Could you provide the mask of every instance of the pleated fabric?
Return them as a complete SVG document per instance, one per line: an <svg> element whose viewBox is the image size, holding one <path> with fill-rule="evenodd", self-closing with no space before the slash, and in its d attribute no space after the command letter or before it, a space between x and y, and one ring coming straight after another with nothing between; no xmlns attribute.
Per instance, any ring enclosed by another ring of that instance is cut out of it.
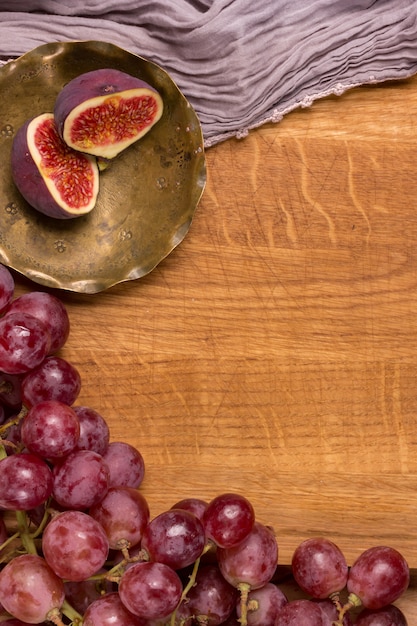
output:
<svg viewBox="0 0 417 626"><path fill-rule="evenodd" d="M251 129L271 121L280 121L285 114L297 107L310 105L318 98L331 94L340 94L355 86L409 77L417 71L417 0L60 0L0 0L0 57L4 60L16 57L44 43L78 40L100 40L115 44L157 63L167 71L196 110L202 125L206 148L232 136L243 137Z"/></svg>

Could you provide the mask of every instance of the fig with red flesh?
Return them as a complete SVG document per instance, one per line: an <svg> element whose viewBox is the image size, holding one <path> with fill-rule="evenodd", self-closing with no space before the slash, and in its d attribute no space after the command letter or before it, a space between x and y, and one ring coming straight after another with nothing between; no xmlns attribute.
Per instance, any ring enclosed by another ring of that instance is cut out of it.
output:
<svg viewBox="0 0 417 626"><path fill-rule="evenodd" d="M76 150L110 160L147 133L161 117L163 110L163 102L159 93L143 80L116 69L104 68L84 73L73 79L63 87L56 100L54 113L58 129L64 141Z"/></svg>
<svg viewBox="0 0 417 626"><path fill-rule="evenodd" d="M18 189L27 202L38 211L53 218L64 219L74 218L90 212L95 206L99 188L99 172L96 160L93 156L80 153L67 146L59 135L53 113L44 113L26 122L17 132L12 145L11 158L12 177Z"/></svg>

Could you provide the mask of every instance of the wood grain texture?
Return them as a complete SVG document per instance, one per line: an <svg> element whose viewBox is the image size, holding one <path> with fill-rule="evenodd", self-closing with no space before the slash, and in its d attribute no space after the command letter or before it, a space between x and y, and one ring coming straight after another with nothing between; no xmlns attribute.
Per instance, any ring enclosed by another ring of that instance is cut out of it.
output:
<svg viewBox="0 0 417 626"><path fill-rule="evenodd" d="M351 562L364 549L384 542L402 551L413 568L417 567L417 173L417 79L352 90L340 98L330 97L289 115L279 124L262 127L242 140L230 140L207 151L208 185L186 240L146 278L120 285L95 296L59 294L68 307L72 324L71 337L62 354L78 367L84 382L79 401L100 411L110 423L112 438L131 442L143 452L147 469L143 489L154 515L188 495L207 498L231 489L250 497L259 519L274 526L278 536L281 562L288 563L299 540L321 533L336 541ZM415 579L402 602L410 624L417 623L417 584ZM17 278L18 293L34 286Z"/></svg>

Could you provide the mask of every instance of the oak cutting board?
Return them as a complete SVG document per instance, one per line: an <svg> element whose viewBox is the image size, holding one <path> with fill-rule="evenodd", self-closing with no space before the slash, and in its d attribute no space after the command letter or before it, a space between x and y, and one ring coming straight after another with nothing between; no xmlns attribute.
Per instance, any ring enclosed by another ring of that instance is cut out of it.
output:
<svg viewBox="0 0 417 626"><path fill-rule="evenodd" d="M417 79L352 90L340 98L330 97L288 115L280 124L262 127L242 140L231 140L207 150L208 184L189 232L182 244L149 275L94 295L59 294L68 307L73 329L62 355L79 368L84 385L78 402L99 410L110 423L112 438L131 442L143 452L147 472L142 488L154 516L187 495L208 499L223 491L238 491L250 498L260 520L273 526L277 532L281 562L288 563L296 544L309 536L323 534L338 543L350 562L365 548L383 543L400 549L414 568L417 562ZM406 599L408 618L416 617L415 582ZM18 293L35 287L26 280L17 278Z"/></svg>

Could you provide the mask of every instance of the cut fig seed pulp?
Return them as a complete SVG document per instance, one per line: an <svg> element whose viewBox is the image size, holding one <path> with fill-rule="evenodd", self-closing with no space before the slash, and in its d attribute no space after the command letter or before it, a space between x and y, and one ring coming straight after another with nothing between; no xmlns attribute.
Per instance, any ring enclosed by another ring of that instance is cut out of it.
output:
<svg viewBox="0 0 417 626"><path fill-rule="evenodd" d="M131 140L135 141L140 132L152 124L156 116L158 109L155 98L148 96L137 96L127 99L114 95L101 102L101 98L96 99L100 102L96 107L92 106L80 112L73 122L70 131L71 144L75 146L80 150L87 151L98 146L111 146L116 143L125 142Z"/></svg>
<svg viewBox="0 0 417 626"><path fill-rule="evenodd" d="M51 217L62 219L73 218L90 212L95 206L99 188L99 172L96 160L93 156L80 153L72 149L60 138L53 113L45 113L26 122L17 132L12 145L11 162L13 179L18 189L27 202L38 211Z"/></svg>
<svg viewBox="0 0 417 626"><path fill-rule="evenodd" d="M59 136L53 118L47 118L43 123L37 127L34 137L34 145L41 157L39 168L45 179L51 180L64 203L75 209L81 209L88 206L95 194L96 180L91 166L91 162L65 144Z"/></svg>

